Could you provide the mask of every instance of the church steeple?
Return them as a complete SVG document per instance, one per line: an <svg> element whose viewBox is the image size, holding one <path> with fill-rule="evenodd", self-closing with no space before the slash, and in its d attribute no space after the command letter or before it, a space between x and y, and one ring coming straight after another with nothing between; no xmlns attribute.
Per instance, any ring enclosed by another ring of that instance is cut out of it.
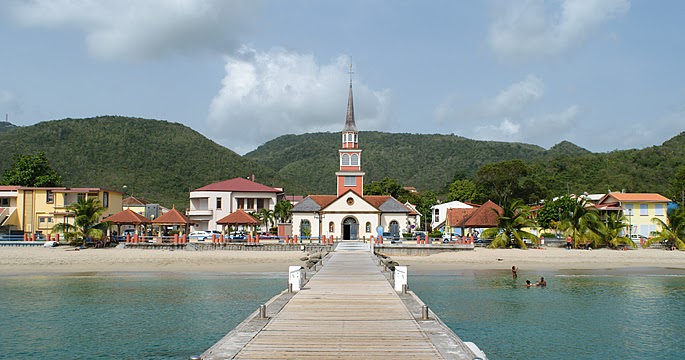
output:
<svg viewBox="0 0 685 360"><path fill-rule="evenodd" d="M342 132L358 132L358 130L355 123L353 99L352 80L350 75L350 82L348 100L348 104L346 118L345 126ZM351 68L350 64L350 73L352 73Z"/></svg>
<svg viewBox="0 0 685 360"><path fill-rule="evenodd" d="M358 130L355 124L352 85L352 64L350 64L350 85L348 99L348 103L345 126L342 132L342 147L339 151L340 161L340 171L336 172L337 180L337 195L340 196L351 189L363 197L363 177L365 173L361 171L361 151L358 147Z"/></svg>

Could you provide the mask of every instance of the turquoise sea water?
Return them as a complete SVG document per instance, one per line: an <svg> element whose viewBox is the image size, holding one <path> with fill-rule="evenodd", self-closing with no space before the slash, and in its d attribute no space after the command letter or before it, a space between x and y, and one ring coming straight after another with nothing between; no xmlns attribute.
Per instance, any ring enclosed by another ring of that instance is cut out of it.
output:
<svg viewBox="0 0 685 360"><path fill-rule="evenodd" d="M0 358L15 359L187 359L194 355L199 355L216 342L262 304L285 288L286 277L266 274L257 276L150 273L134 274L103 274L16 276L0 276Z"/></svg>
<svg viewBox="0 0 685 360"><path fill-rule="evenodd" d="M498 273L488 272L442 275L410 276L410 286L462 340L475 342L491 359L683 359L685 352L683 333L685 329L685 276L675 275L624 274L620 275L543 273L524 274L514 281L507 271ZM543 275L549 285L544 288L527 288L523 286L527 277L533 282Z"/></svg>
<svg viewBox="0 0 685 360"><path fill-rule="evenodd" d="M285 277L280 274L236 275L145 273L93 273L74 275L44 275L0 276L0 359L187 359L206 350L258 307L285 287ZM464 272L450 275L414 275L409 278L410 287L465 341L473 341L493 359L681 359L685 351L685 343L682 338L685 327L685 277L665 275L621 275L541 273L523 273L515 282L504 272ZM521 287L527 277L532 280L542 274L550 284L545 289Z"/></svg>

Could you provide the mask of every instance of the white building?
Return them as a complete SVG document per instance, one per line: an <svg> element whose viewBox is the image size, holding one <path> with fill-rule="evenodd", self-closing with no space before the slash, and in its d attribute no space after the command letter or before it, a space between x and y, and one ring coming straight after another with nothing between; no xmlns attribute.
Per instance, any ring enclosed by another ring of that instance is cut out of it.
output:
<svg viewBox="0 0 685 360"><path fill-rule="evenodd" d="M398 236L402 233L411 232L415 225L416 213L391 196L363 196L363 183L365 172L361 170L362 160L362 150L358 148L358 131L355 123L352 90L352 84L350 80L348 103L345 127L342 132L342 146L338 152L339 158L339 169L336 173L337 195L310 195L297 204L292 209L293 233L301 237L309 237L332 236L339 239L350 240L355 240L378 235L379 230Z"/></svg>
<svg viewBox="0 0 685 360"><path fill-rule="evenodd" d="M244 178L235 178L203 186L190 192L190 205L186 215L197 225L191 226L191 231L202 230L222 230L216 222L238 209L242 209L247 212L257 212L264 208L273 211L278 200L278 195L282 193L281 189L272 188Z"/></svg>
<svg viewBox="0 0 685 360"><path fill-rule="evenodd" d="M431 223L431 229L435 229L441 224L445 221L447 213L447 209L458 208L467 209L471 209L475 207L459 201L452 201L447 203L437 204L431 207L432 216Z"/></svg>

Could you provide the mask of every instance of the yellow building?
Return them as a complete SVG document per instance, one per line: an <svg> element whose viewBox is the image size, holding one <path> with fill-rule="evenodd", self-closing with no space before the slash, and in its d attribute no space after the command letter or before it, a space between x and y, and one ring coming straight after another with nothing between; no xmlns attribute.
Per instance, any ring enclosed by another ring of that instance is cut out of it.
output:
<svg viewBox="0 0 685 360"><path fill-rule="evenodd" d="M42 187L38 188L26 187L16 187L16 198L5 202L16 205L7 216L2 225L13 231L21 231L28 234L38 234L47 235L56 223L74 223L73 214L68 212L66 208L81 199L98 198L102 206L106 209L101 216L101 220L122 210L122 192L96 188ZM13 194L7 189L3 194Z"/></svg>
<svg viewBox="0 0 685 360"><path fill-rule="evenodd" d="M659 194L653 193L625 193L613 192L607 194L598 202L597 206L599 210L608 210L621 211L628 219L630 227L627 231L632 235L637 235L646 238L650 237L651 233L662 230L652 223L652 218L659 218L668 224L667 215L667 208L668 204L671 200Z"/></svg>

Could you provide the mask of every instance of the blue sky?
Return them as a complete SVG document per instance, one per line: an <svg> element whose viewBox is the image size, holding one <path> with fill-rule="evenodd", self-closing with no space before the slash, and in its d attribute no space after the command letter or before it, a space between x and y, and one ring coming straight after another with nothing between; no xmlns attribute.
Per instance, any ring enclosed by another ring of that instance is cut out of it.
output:
<svg viewBox="0 0 685 360"><path fill-rule="evenodd" d="M111 115L135 116L183 123L241 155L280 135L322 131L340 131L344 123L349 76L347 69L352 58L357 126L363 131L454 134L469 138L533 143L547 148L565 139L596 152L658 145L685 130L685 21L685 1L576 0L538 1L300 1L144 0L90 1L85 0L7 1L0 3L0 110L16 125L29 125L46 120Z"/></svg>

